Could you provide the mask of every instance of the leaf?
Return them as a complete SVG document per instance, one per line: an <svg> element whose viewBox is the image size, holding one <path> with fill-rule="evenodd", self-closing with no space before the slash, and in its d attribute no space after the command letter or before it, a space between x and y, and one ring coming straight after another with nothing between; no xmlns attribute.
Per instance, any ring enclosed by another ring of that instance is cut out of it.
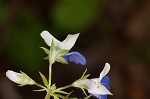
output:
<svg viewBox="0 0 150 99"><path fill-rule="evenodd" d="M68 53L69 50L63 49L62 50L58 50L56 56L55 55L54 61L58 59L57 63L58 61L59 63L59 58L63 56L67 53ZM63 60L62 59L62 61L63 61ZM61 61L61 63L62 63L62 62ZM65 63L66 65L66 62Z"/></svg>
<svg viewBox="0 0 150 99"><path fill-rule="evenodd" d="M64 64L68 64L68 62L66 62L66 60L62 57L60 57L56 59L56 61Z"/></svg>
<svg viewBox="0 0 150 99"><path fill-rule="evenodd" d="M90 88L85 84L82 84L81 86L86 89Z"/></svg>
<svg viewBox="0 0 150 99"><path fill-rule="evenodd" d="M39 72L42 79L45 86L48 87L48 85L49 85L47 80L45 76L40 72Z"/></svg>
<svg viewBox="0 0 150 99"><path fill-rule="evenodd" d="M56 95L62 99L65 99L65 97L59 94Z"/></svg>
<svg viewBox="0 0 150 99"><path fill-rule="evenodd" d="M44 47L39 47L42 49L43 49L46 54L49 54L49 50L48 49Z"/></svg>
<svg viewBox="0 0 150 99"><path fill-rule="evenodd" d="M59 94L53 94L52 97L53 95L54 99L59 99Z"/></svg>
<svg viewBox="0 0 150 99"><path fill-rule="evenodd" d="M56 88L56 84L53 84L51 87L52 90L55 90Z"/></svg>
<svg viewBox="0 0 150 99"><path fill-rule="evenodd" d="M53 54L55 51L55 45L53 39L52 40L50 49L49 58L49 63L53 64L55 62L54 58L55 59L54 57L56 56L53 56Z"/></svg>
<svg viewBox="0 0 150 99"><path fill-rule="evenodd" d="M58 96L54 96L54 99L59 99L59 97Z"/></svg>
<svg viewBox="0 0 150 99"><path fill-rule="evenodd" d="M59 57L64 55L69 52L69 50L63 49L61 50L60 50L57 52L57 56L55 57Z"/></svg>
<svg viewBox="0 0 150 99"><path fill-rule="evenodd" d="M51 54L52 56L52 54L55 50L55 44L53 38L52 40L50 50Z"/></svg>
<svg viewBox="0 0 150 99"><path fill-rule="evenodd" d="M42 59L49 60L49 56L47 56L44 58Z"/></svg>
<svg viewBox="0 0 150 99"><path fill-rule="evenodd" d="M80 80L84 80L91 75L89 74L86 75L80 78Z"/></svg>
<svg viewBox="0 0 150 99"><path fill-rule="evenodd" d="M81 77L82 78L86 73L87 71L87 67Z"/></svg>

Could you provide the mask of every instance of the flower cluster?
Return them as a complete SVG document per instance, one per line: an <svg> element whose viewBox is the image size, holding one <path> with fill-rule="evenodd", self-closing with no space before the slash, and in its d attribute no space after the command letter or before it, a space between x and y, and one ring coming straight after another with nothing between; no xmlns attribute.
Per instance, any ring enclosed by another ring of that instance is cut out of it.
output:
<svg viewBox="0 0 150 99"><path fill-rule="evenodd" d="M47 78L40 72L39 72L44 84L45 85L42 85L36 82L23 72L18 73L11 70L9 70L6 72L6 76L12 81L20 85L20 86L29 85L35 85L41 88L42 89L36 90L33 91L46 91L47 93L45 97L45 99L50 99L50 97L54 97L52 98L57 99L61 98L64 99L69 99L70 96L72 92L69 93L64 91L64 89L71 87L76 87L82 89L86 96L86 98L84 99L87 99L92 96L99 99L107 99L107 95L112 95L112 93L110 91L110 80L108 76L106 76L110 69L110 67L109 63L106 63L104 67L104 68L100 74L99 78L88 79L88 78L90 74L86 74L87 68L81 77L77 80L73 82L73 83L63 87L58 88L57 89L56 84L52 84L52 67L53 63L58 62L65 64L68 64L68 62L72 62L76 64L86 65L86 60L84 56L80 53L76 51L70 52L69 52L70 50L74 45L76 41L79 36L79 33L73 35L71 34L68 35L65 40L61 42L54 37L47 31L43 31L40 36L44 39L45 43L51 48L48 49L44 47L41 47L47 55L44 59L48 60L49 62L49 77L48 81ZM85 90L90 94L88 96Z"/></svg>

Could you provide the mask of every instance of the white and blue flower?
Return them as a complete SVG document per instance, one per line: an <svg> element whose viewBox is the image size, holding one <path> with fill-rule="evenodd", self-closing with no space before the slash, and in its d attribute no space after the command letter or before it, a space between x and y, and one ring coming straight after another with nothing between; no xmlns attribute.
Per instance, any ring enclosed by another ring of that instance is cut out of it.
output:
<svg viewBox="0 0 150 99"><path fill-rule="evenodd" d="M110 82L109 77L105 75L109 72L110 68L110 65L107 63L106 63L104 68L100 74L99 78L88 79L82 80L77 81L74 86L77 87L82 88L80 89L84 88L83 85L85 85L88 87L86 88L88 92L89 93L93 96L99 99L107 99L107 95L112 95L112 93L110 91L110 85L109 87Z"/></svg>
<svg viewBox="0 0 150 99"><path fill-rule="evenodd" d="M110 81L110 80L108 76L104 76L101 81L100 83L104 86L105 86L106 89L110 91L110 85L109 87ZM97 94L92 94L91 92L92 95L99 99L107 99L107 95ZM110 95L111 95L111 94L110 93Z"/></svg>
<svg viewBox="0 0 150 99"><path fill-rule="evenodd" d="M74 45L79 35L79 33L73 35L71 34L68 35L65 40L61 42L61 41L58 40L54 37L47 31L43 31L41 34L42 39L43 38L47 45L51 47L51 44L52 40L53 40L56 47L56 49L57 51L65 49L63 50L70 50ZM66 62L73 62L77 64L85 65L86 64L86 60L84 56L78 52L74 51L75 52L65 53L67 54L63 55L63 59L64 58Z"/></svg>

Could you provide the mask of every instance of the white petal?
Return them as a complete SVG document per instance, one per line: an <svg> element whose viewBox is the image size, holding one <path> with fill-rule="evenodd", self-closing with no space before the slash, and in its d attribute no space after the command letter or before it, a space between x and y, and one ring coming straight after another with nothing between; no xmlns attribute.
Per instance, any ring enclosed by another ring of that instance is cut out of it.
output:
<svg viewBox="0 0 150 99"><path fill-rule="evenodd" d="M41 36L44 40L48 46L51 46L52 38L54 41L55 45L59 47L61 44L61 42L59 41L54 37L47 31L43 31L41 34Z"/></svg>
<svg viewBox="0 0 150 99"><path fill-rule="evenodd" d="M11 70L9 70L6 72L6 76L12 81L16 83L19 81L20 81L20 80L17 75L20 75L20 73L15 72Z"/></svg>
<svg viewBox="0 0 150 99"><path fill-rule="evenodd" d="M96 83L97 85L99 82L99 78L92 78L94 79L89 79L92 81Z"/></svg>
<svg viewBox="0 0 150 99"><path fill-rule="evenodd" d="M104 68L100 74L99 81L100 82L103 77L109 72L110 68L110 67L109 63L106 63Z"/></svg>
<svg viewBox="0 0 150 99"><path fill-rule="evenodd" d="M79 35L79 33L73 35L71 34L69 34L63 42L65 48L64 49L70 50L74 45Z"/></svg>
<svg viewBox="0 0 150 99"><path fill-rule="evenodd" d="M107 94L112 95L112 93L108 90L105 88L106 87L100 84L95 84L93 83L91 87L90 85L90 88L88 90L89 93L94 94L109 95Z"/></svg>
<svg viewBox="0 0 150 99"><path fill-rule="evenodd" d="M85 84L90 88L91 86L91 80L90 79L86 79L84 80L79 83L80 85Z"/></svg>

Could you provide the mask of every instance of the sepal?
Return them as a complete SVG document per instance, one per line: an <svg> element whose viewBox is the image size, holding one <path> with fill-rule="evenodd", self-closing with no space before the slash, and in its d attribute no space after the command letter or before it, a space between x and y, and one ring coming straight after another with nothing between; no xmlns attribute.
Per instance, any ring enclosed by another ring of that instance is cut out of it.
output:
<svg viewBox="0 0 150 99"><path fill-rule="evenodd" d="M56 61L64 64L68 64L68 62L62 57L60 57L56 59Z"/></svg>
<svg viewBox="0 0 150 99"><path fill-rule="evenodd" d="M46 54L49 54L49 50L48 49L44 47L39 47L42 49L43 49Z"/></svg>
<svg viewBox="0 0 150 99"><path fill-rule="evenodd" d="M47 80L45 76L40 72L39 73L45 86L48 88L49 85Z"/></svg>

